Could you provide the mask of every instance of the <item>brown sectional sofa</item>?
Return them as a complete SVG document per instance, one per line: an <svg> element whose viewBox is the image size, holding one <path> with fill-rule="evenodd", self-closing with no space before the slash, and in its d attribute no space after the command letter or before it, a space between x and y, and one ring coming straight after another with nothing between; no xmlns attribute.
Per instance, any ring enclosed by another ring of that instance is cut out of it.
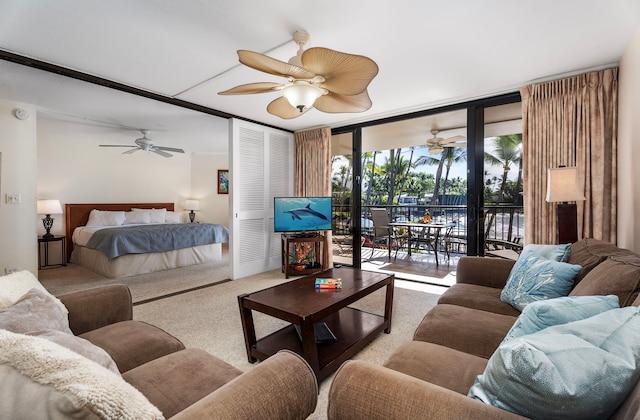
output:
<svg viewBox="0 0 640 420"><path fill-rule="evenodd" d="M74 334L105 350L116 364L122 378L103 374L102 379L126 381L124 398L120 393L120 401L128 399L126 392L132 385L167 418L178 419L304 419L314 411L317 401L318 388L315 376L309 365L300 356L283 350L245 373L200 349L186 349L182 342L159 328L133 319L132 301L129 289L123 285L112 285L58 296L68 310L69 327ZM20 381L20 389L12 401L0 402L0 414L22 417L37 418L44 412L51 418L114 418L109 412L97 412L95 406L79 404L76 393L72 396L60 396L60 391L76 385L71 381L53 391L43 389L42 383ZM29 412L29 399L19 399L33 388L38 387L43 398L31 398L35 407L43 401L50 406ZM0 383L4 390L16 388L5 377ZM9 333L1 331L5 340Z"/></svg>
<svg viewBox="0 0 640 420"><path fill-rule="evenodd" d="M328 418L334 419L446 418L451 419L486 418L505 419L522 417L466 396L477 377L483 373L490 357L496 350L520 314L518 310L500 300L500 294L515 262L497 258L463 257L458 264L456 283L443 294L434 308L428 312L415 331L413 341L404 344L381 366L362 361L347 361L336 374L329 392ZM640 306L640 256L605 242L591 239L585 239L572 244L569 263L582 265L583 269L575 280L570 296L618 295L620 306ZM616 419L640 419L640 383L634 389L612 417Z"/></svg>

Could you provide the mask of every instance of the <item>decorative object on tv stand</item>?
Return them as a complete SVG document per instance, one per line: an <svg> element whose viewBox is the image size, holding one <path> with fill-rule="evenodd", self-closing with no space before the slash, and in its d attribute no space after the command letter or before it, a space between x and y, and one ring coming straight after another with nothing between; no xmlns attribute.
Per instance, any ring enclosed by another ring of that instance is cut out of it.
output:
<svg viewBox="0 0 640 420"><path fill-rule="evenodd" d="M568 202L572 202L585 200L583 190L578 181L578 173L576 167L548 168L547 192L546 202L558 202L557 209L557 239L559 244L572 243L578 241L577 214L577 205L574 203L569 204Z"/></svg>
<svg viewBox="0 0 640 420"><path fill-rule="evenodd" d="M195 218L195 214L194 211L198 211L200 210L199 205L199 201L197 200L186 200L184 208L186 210L190 210L189 217L191 223L193 223Z"/></svg>
<svg viewBox="0 0 640 420"><path fill-rule="evenodd" d="M61 214L63 213L61 205L59 200L52 199L50 200L37 200L37 214L43 214L47 216L43 220L43 225L47 233L41 236L45 239L52 238L55 236L49 232L53 225L54 219L50 216L53 214Z"/></svg>

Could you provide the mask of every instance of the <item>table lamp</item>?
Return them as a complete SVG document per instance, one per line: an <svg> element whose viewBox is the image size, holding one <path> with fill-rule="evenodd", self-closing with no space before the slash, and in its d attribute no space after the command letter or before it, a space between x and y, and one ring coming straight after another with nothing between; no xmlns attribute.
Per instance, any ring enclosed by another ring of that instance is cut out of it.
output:
<svg viewBox="0 0 640 420"><path fill-rule="evenodd" d="M189 217L191 223L193 223L195 218L195 214L194 211L196 211L200 210L199 207L199 201L197 200L189 199L191 200L186 200L184 207L185 210L190 210Z"/></svg>
<svg viewBox="0 0 640 420"><path fill-rule="evenodd" d="M61 214L63 213L60 202L59 200L37 200L37 214L44 214L47 216L43 219L43 223L46 233L41 238L48 239L55 237L50 231L53 225L54 220L51 216L51 214Z"/></svg>
<svg viewBox="0 0 640 420"><path fill-rule="evenodd" d="M572 243L578 241L577 216L577 206L575 203L569 204L568 201L579 201L586 200L578 183L578 175L576 167L548 168L547 193L546 202L558 202L557 209L557 236L558 244Z"/></svg>

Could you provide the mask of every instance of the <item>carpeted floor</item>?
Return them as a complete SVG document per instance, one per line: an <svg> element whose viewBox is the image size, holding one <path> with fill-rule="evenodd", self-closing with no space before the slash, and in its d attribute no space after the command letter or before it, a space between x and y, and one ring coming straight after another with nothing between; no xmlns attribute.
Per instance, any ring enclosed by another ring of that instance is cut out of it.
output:
<svg viewBox="0 0 640 420"><path fill-rule="evenodd" d="M59 294L117 283L124 283L130 287L134 303L136 304L189 290L222 282L229 278L228 251L223 249L223 255L220 261L145 274L118 279L111 279L95 273L81 266L74 264L70 264L65 267L38 271L39 281L53 294Z"/></svg>
<svg viewBox="0 0 640 420"><path fill-rule="evenodd" d="M238 295L259 290L287 281L279 269L233 281L226 281L226 267L212 267L206 264L198 266L116 280L99 278L74 266L40 273L40 281L54 294L115 282L123 282L130 285L137 301L160 297L162 298L134 306L134 318L160 327L180 339L188 347L201 348L246 372L254 366L247 361L237 299ZM412 338L413 332L425 314L436 302L445 288L396 279L394 295L392 329L390 334L382 334L353 358L382 364L397 347ZM285 325L282 321L254 312L256 332L259 338ZM353 306L382 315L384 305L384 289L379 291L357 302ZM327 397L332 375L321 383L316 411L309 419L326 419ZM183 291L205 285L197 290Z"/></svg>

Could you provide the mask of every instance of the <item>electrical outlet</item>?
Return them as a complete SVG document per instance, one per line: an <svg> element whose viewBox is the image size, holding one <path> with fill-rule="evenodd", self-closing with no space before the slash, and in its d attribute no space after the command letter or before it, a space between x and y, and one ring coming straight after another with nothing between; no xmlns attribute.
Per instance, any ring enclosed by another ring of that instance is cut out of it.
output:
<svg viewBox="0 0 640 420"><path fill-rule="evenodd" d="M5 274L8 275L19 271L19 269L17 268L5 268Z"/></svg>
<svg viewBox="0 0 640 420"><path fill-rule="evenodd" d="M21 200L21 198L20 194L6 194L6 203L9 204L20 204Z"/></svg>

